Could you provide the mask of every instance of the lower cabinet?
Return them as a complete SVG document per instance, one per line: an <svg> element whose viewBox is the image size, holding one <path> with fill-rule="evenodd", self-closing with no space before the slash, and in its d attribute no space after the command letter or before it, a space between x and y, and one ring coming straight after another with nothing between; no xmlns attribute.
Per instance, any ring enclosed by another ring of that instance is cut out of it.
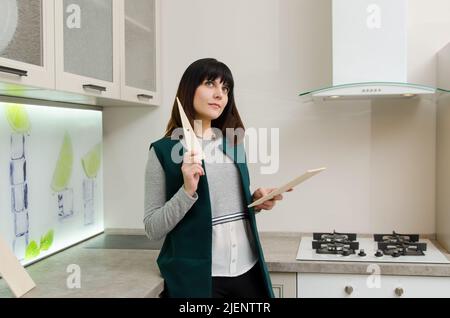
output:
<svg viewBox="0 0 450 318"><path fill-rule="evenodd" d="M297 298L297 273L293 272L294 273L278 272L271 272L270 275L272 283L274 294L276 298Z"/></svg>
<svg viewBox="0 0 450 318"><path fill-rule="evenodd" d="M334 274L297 273L297 296L300 298L329 298L352 297L373 298L377 297L381 298L412 297L422 298L429 297L437 298L441 297L450 298L450 277L401 276L374 275Z"/></svg>

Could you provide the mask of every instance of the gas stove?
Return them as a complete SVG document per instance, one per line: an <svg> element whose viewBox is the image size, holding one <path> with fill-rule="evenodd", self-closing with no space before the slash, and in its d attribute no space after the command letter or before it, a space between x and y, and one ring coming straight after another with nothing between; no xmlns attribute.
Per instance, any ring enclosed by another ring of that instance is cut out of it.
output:
<svg viewBox="0 0 450 318"><path fill-rule="evenodd" d="M335 231L331 233L315 233L311 236L303 236L301 240L296 259L301 260L334 261L362 262L427 263L450 263L446 256L436 248L430 240L426 239L420 239L418 234L398 234L395 231L389 234L374 234L373 237L359 237L354 233L340 233Z"/></svg>
<svg viewBox="0 0 450 318"><path fill-rule="evenodd" d="M386 255L391 255L392 257L409 256L426 256L425 252L427 249L427 242L419 242L419 235L413 234L399 234L394 231L392 234L375 234L374 239L377 243L378 251Z"/></svg>

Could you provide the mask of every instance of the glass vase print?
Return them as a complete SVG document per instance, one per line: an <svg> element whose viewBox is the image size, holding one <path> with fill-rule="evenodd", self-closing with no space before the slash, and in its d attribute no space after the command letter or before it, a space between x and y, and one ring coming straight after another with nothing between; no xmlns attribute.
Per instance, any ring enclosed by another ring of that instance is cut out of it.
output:
<svg viewBox="0 0 450 318"><path fill-rule="evenodd" d="M100 168L102 155L101 144L99 143L92 148L81 160L82 165L85 176L83 183L83 196L84 218L84 224L87 225L93 224L95 221L95 206L96 198L95 200L96 186L96 179Z"/></svg>
<svg viewBox="0 0 450 318"><path fill-rule="evenodd" d="M73 165L73 152L72 143L70 135L66 132L64 135L58 158L50 187L56 195L57 199L57 212L59 219L64 219L72 216L74 212L73 209L73 189L69 187L70 180L72 175Z"/></svg>
<svg viewBox="0 0 450 318"><path fill-rule="evenodd" d="M29 243L29 227L28 194L26 154L26 139L30 132L31 128L30 120L26 111L23 106L16 104L8 104L5 108L5 114L11 130L10 139L9 178L10 182L11 204L11 210L13 217L14 228L13 237L13 251L19 260L24 260L26 248Z"/></svg>

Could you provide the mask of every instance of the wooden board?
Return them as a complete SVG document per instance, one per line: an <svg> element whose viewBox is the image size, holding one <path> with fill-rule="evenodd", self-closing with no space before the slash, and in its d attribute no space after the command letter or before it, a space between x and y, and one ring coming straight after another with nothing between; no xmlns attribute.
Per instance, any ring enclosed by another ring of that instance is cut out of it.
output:
<svg viewBox="0 0 450 318"><path fill-rule="evenodd" d="M0 274L6 282L15 296L17 297L21 297L35 287L36 285L22 265L9 247L5 240L0 236Z"/></svg>
<svg viewBox="0 0 450 318"><path fill-rule="evenodd" d="M197 156L200 160L204 160L204 155L202 151L202 147L196 135L195 134L194 130L190 124L189 120L177 96L176 101L177 99L178 107L182 123L184 135L184 139L187 150L197 152Z"/></svg>
<svg viewBox="0 0 450 318"><path fill-rule="evenodd" d="M318 168L320 169L315 169L306 171L305 173L273 191L259 199L248 205L249 208L260 204L266 201L271 199L275 196L279 194L281 194L294 187L315 175L322 171L326 169L327 168Z"/></svg>

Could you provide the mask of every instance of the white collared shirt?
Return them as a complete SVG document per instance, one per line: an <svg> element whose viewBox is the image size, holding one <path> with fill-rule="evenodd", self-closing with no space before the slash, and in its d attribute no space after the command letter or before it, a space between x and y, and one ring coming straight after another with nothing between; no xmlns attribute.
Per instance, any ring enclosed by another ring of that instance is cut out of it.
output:
<svg viewBox="0 0 450 318"><path fill-rule="evenodd" d="M212 249L212 276L228 276L226 277L238 276L250 270L257 261L257 256L255 252L249 221L246 219L242 219L236 221L220 224L213 226Z"/></svg>
<svg viewBox="0 0 450 318"><path fill-rule="evenodd" d="M228 277L237 276L243 274L252 268L257 261L257 256L253 237L244 200L244 194L239 171L236 165L219 147L222 143L222 138L212 141L203 141L203 146L208 145L205 149L205 172L207 177L211 203L213 231L212 238L212 276L224 276ZM215 162L214 159L219 159L219 163Z"/></svg>

